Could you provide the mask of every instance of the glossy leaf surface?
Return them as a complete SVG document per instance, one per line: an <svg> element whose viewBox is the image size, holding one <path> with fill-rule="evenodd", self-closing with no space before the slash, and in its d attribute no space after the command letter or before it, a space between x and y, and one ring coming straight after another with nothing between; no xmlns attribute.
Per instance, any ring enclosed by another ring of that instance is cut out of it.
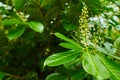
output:
<svg viewBox="0 0 120 80"><path fill-rule="evenodd" d="M111 74L111 75L110 79L113 80L119 80L120 78L120 65L111 60L104 57L100 56L100 59L105 66L109 71Z"/></svg>
<svg viewBox="0 0 120 80"><path fill-rule="evenodd" d="M65 76L63 76L58 73L53 73L49 75L48 75L46 79L47 80L66 80Z"/></svg>
<svg viewBox="0 0 120 80"><path fill-rule="evenodd" d="M77 46L80 46L73 40L68 38L62 34L60 33L55 33L55 36L68 42Z"/></svg>
<svg viewBox="0 0 120 80"><path fill-rule="evenodd" d="M7 19L3 20L1 24L4 26L9 25L22 24L24 24L18 19L12 18L14 19Z"/></svg>
<svg viewBox="0 0 120 80"><path fill-rule="evenodd" d="M42 24L39 22L28 22L29 27L35 31L41 33L43 32L44 28L43 24Z"/></svg>
<svg viewBox="0 0 120 80"><path fill-rule="evenodd" d="M63 43L60 43L60 47L61 46L68 49L78 50L82 51L82 49L80 45L79 47L73 44L65 42L61 42Z"/></svg>
<svg viewBox="0 0 120 80"><path fill-rule="evenodd" d="M82 62L84 70L88 73L94 76L99 80L100 80L104 79L109 78L110 75L109 72L103 64L102 64L97 55L94 55L88 52L84 53L83 54L83 61ZM103 72L104 72L104 73L103 74Z"/></svg>
<svg viewBox="0 0 120 80"><path fill-rule="evenodd" d="M69 51L57 53L50 56L45 60L44 65L44 66L48 65L49 66L56 66L69 62L73 60L77 57L79 56L80 52L73 50L69 50Z"/></svg>
<svg viewBox="0 0 120 80"><path fill-rule="evenodd" d="M80 69L74 72L73 72L71 76L72 80L83 80L87 75L87 74L81 67Z"/></svg>
<svg viewBox="0 0 120 80"><path fill-rule="evenodd" d="M24 33L25 29L25 27L23 26L18 26L14 29L10 29L8 32L7 38L8 37L11 41L11 39L15 39L19 37Z"/></svg>

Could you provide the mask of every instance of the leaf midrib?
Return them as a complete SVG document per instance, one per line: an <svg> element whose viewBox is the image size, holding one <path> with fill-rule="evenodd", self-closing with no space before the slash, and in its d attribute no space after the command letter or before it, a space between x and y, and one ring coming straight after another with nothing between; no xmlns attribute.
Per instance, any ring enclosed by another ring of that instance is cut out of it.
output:
<svg viewBox="0 0 120 80"><path fill-rule="evenodd" d="M111 72L113 76L114 76L119 80L119 79L110 68L110 66L108 65L101 59L103 63L107 68L110 72L110 74Z"/></svg>
<svg viewBox="0 0 120 80"><path fill-rule="evenodd" d="M92 64L94 67L96 71L96 73L98 73L98 71L97 67L94 62L94 61L91 57L91 56L87 50L87 53L89 57L92 62ZM98 75L99 74L97 74L97 75Z"/></svg>
<svg viewBox="0 0 120 80"><path fill-rule="evenodd" d="M60 60L66 58L72 55L78 54L80 51L76 52L75 52L69 55L69 56L65 56L52 61L49 63L48 63L44 65L48 65L52 63ZM70 50L73 51L75 50Z"/></svg>

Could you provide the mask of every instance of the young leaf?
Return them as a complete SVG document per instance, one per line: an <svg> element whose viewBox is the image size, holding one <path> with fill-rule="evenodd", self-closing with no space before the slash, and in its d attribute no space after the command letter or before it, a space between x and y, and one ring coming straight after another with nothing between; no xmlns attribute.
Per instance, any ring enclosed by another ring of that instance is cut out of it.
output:
<svg viewBox="0 0 120 80"><path fill-rule="evenodd" d="M54 54L50 56L45 60L44 65L44 66L48 65L49 66L57 66L63 64L64 64L73 60L78 56L80 55L80 52L78 51L73 50L69 50L69 51L57 53L58 54Z"/></svg>
<svg viewBox="0 0 120 80"><path fill-rule="evenodd" d="M77 46L80 46L73 40L68 38L62 34L60 33L55 33L55 36L68 42Z"/></svg>
<svg viewBox="0 0 120 80"><path fill-rule="evenodd" d="M73 44L65 42L61 42L63 43L60 43L60 47L61 46L68 49L78 50L82 51L82 47L80 45L79 47Z"/></svg>
<svg viewBox="0 0 120 80"><path fill-rule="evenodd" d="M8 31L8 33L7 37L11 40L11 39L15 39L19 37L24 33L25 29L25 27L21 26L17 26L15 29L13 28Z"/></svg>
<svg viewBox="0 0 120 80"><path fill-rule="evenodd" d="M120 78L120 65L105 57L99 56L100 59L104 65L109 71L111 74L111 75L110 79L113 80L119 80Z"/></svg>
<svg viewBox="0 0 120 80"><path fill-rule="evenodd" d="M35 31L41 33L43 32L44 28L43 24L42 24L39 22L28 22L29 27Z"/></svg>
<svg viewBox="0 0 120 80"><path fill-rule="evenodd" d="M47 80L66 80L65 76L60 75L62 74L57 73L53 73L49 75L48 75L46 79Z"/></svg>
<svg viewBox="0 0 120 80"><path fill-rule="evenodd" d="M88 52L84 53L83 54L83 61L82 62L84 70L88 73L94 76L99 80L103 80L104 79L109 78L110 75L109 72L103 64L102 64L97 55L94 55Z"/></svg>

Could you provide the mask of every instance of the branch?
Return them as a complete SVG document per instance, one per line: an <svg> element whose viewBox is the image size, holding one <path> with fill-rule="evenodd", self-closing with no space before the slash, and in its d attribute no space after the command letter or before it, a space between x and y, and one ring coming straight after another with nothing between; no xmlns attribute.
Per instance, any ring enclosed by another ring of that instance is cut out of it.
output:
<svg viewBox="0 0 120 80"><path fill-rule="evenodd" d="M25 77L21 77L21 76L14 75L7 73L5 73L5 75L11 77L16 78L20 80L25 80Z"/></svg>
<svg viewBox="0 0 120 80"><path fill-rule="evenodd" d="M45 26L47 25L47 24L42 12L41 6L38 0L34 0L35 3L40 13L40 15Z"/></svg>

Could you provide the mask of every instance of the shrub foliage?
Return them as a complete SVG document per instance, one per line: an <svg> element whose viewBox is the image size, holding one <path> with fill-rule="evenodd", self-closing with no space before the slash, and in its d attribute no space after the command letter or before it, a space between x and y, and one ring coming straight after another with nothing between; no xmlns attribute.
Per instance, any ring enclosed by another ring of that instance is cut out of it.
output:
<svg viewBox="0 0 120 80"><path fill-rule="evenodd" d="M109 80L119 80L120 78L120 20L120 0L1 0L0 3L0 80Z"/></svg>

